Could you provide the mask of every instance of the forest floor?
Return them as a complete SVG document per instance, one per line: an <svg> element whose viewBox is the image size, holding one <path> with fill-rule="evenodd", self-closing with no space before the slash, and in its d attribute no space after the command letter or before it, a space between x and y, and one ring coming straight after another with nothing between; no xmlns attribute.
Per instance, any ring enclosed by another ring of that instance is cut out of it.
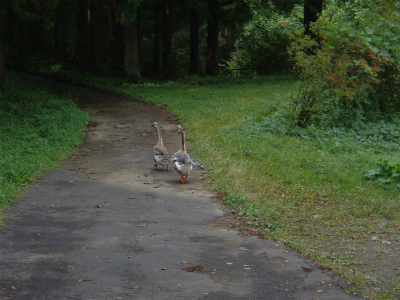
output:
<svg viewBox="0 0 400 300"><path fill-rule="evenodd" d="M0 232L1 299L217 299L361 299L345 292L351 288L344 279L322 270L316 265L280 242L246 234L233 228L234 217L228 213L215 191L209 188L199 172L193 171L187 184L180 184L178 173L171 167L168 172L153 166L152 148L157 140L156 130L150 126L155 120L162 126L165 144L171 154L179 149L179 136L176 132L177 123L173 115L158 107L125 97L90 88L71 85L29 76L30 81L59 93L69 94L92 118L84 144L56 170L48 173L23 192L18 204L12 205L5 213L4 223L5 229Z"/></svg>

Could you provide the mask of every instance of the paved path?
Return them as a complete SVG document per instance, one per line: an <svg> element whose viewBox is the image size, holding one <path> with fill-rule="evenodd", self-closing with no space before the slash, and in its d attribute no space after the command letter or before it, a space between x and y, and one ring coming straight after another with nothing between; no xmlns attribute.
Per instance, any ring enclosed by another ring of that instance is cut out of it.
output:
<svg viewBox="0 0 400 300"><path fill-rule="evenodd" d="M0 299L26 300L69 299L228 299L361 299L345 293L345 280L326 276L321 270L279 242L246 235L231 228L233 219L226 213L215 192L208 188L198 171L194 170L187 185L180 184L178 175L173 168L167 172L153 168L152 149L156 142L156 130L150 126L155 120L162 126L165 143L171 154L179 149L179 136L175 131L177 125L168 113L148 104L88 88L51 83L45 80L38 80L40 84L71 94L78 99L81 107L89 113L94 121L89 129L86 141L78 153L63 163L58 170L48 173L23 192L19 205L14 205L6 211L5 229L0 232Z"/></svg>

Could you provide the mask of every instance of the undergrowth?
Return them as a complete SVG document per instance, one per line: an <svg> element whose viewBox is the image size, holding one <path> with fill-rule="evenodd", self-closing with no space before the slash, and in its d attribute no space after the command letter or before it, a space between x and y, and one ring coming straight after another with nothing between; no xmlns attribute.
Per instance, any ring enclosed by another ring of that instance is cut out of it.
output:
<svg viewBox="0 0 400 300"><path fill-rule="evenodd" d="M81 143L84 136L85 126L89 119L88 115L77 108L71 100L58 97L47 91L30 86L10 74L8 78L8 85L0 94L0 203L0 207L4 208L12 202L26 185L47 171L57 166L60 161L73 151L75 147Z"/></svg>

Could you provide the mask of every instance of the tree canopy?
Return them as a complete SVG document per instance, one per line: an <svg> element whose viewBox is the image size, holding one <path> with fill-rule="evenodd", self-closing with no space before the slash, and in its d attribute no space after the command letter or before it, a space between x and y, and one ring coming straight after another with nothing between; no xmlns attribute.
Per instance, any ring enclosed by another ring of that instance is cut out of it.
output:
<svg viewBox="0 0 400 300"><path fill-rule="evenodd" d="M232 74L237 70L243 74L247 71L251 74L281 74L295 71L306 87L293 102L300 127L329 118L336 123L336 117L344 112L350 115L357 113L364 116L370 112L392 113L400 111L399 72L400 49L399 4L396 0L385 1L362 0L354 2L335 0L268 0L209 0L195 1L173 0L45 0L1 0L1 17L0 78L3 83L6 78L5 68L36 71L47 68L52 72L62 69L81 69L102 76L124 76L132 82L139 82L145 77L169 80L189 74L209 75Z"/></svg>

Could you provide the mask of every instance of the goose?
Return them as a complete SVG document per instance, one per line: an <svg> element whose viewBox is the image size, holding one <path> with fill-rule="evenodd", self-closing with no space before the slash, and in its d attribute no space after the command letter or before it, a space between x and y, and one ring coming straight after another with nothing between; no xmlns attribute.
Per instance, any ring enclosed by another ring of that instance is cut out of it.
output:
<svg viewBox="0 0 400 300"><path fill-rule="evenodd" d="M205 166L202 165L202 164L196 161L192 158L190 156L186 151L185 140L185 133L181 125L178 125L178 133L181 135L182 143L181 149L180 149L172 156L168 158L168 160L173 162L173 165L175 169L181 177L181 183L183 184L188 182L187 178L189 174L190 174L192 170L192 166L195 166L197 168L205 170Z"/></svg>
<svg viewBox="0 0 400 300"><path fill-rule="evenodd" d="M169 169L169 165L168 161L162 160L168 155L168 151L166 147L163 144L162 138L161 135L161 131L160 127L158 123L154 122L155 123L151 126L155 128L156 128L158 133L158 140L157 145L153 147L154 161L155 162L154 167L157 167L159 163L160 165L165 166L166 164L166 169L164 169L164 171L168 171Z"/></svg>

